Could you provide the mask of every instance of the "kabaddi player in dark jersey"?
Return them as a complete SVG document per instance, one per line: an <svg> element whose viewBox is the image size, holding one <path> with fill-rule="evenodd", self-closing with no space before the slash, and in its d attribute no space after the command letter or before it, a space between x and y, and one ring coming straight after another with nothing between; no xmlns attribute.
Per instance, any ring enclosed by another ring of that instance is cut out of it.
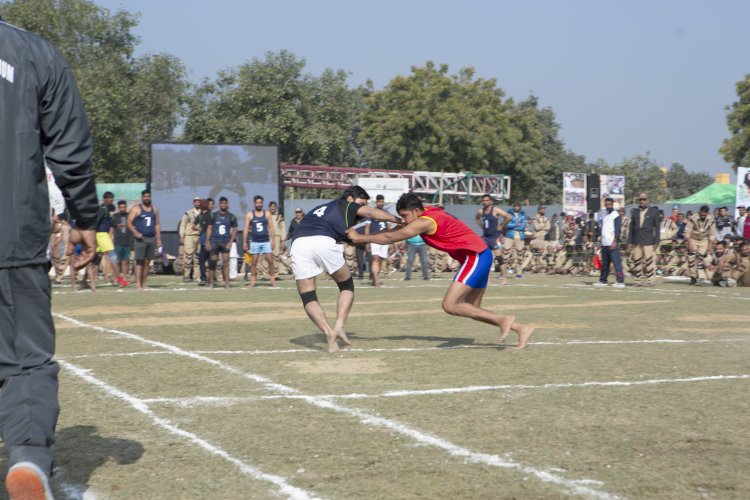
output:
<svg viewBox="0 0 750 500"><path fill-rule="evenodd" d="M316 207L306 214L295 230L290 252L292 259L292 269L296 280L297 288L308 316L312 321L326 336L329 353L340 350L336 340L340 338L343 343L350 345L344 326L352 306L354 295L354 283L349 269L345 262L342 243L347 240L346 230L368 217L373 219L396 223L401 222L399 218L383 210L367 206L369 195L361 186L353 186L344 191L341 198ZM340 291L337 303L337 316L333 329L329 324L324 311L317 300L315 277L324 272L328 273L337 284Z"/></svg>
<svg viewBox="0 0 750 500"><path fill-rule="evenodd" d="M500 331L499 343L504 342L511 329L519 335L519 342L515 349L523 349L534 330L533 326L517 323L514 315L501 315L481 307L481 301L487 285L493 262L492 252L482 238L461 221L439 208L429 208L425 210L419 197L411 192L401 196L397 203L397 210L407 225L399 229L368 235L361 235L353 230L348 230L347 235L356 244L369 243L391 244L420 234L426 244L447 253L462 264L443 298L442 308L449 314L469 318L499 327Z"/></svg>
<svg viewBox="0 0 750 500"><path fill-rule="evenodd" d="M475 219L482 229L483 232L482 237L488 246L492 251L495 260L502 264L502 248L497 241L504 227L510 219L510 214L504 210L493 205L494 202L489 194L482 195L482 203L483 207L476 213ZM501 267L502 274L502 284L507 285L506 267Z"/></svg>
<svg viewBox="0 0 750 500"><path fill-rule="evenodd" d="M229 257L230 249L235 239L237 232L237 220L236 216L228 211L228 201L226 197L220 197L219 202L219 211L211 215L207 225L206 236L206 248L210 253L210 259L208 276L209 278L208 285L210 289L214 287L215 272L219 253L221 255L222 261L223 281L225 290L229 288Z"/></svg>
<svg viewBox="0 0 750 500"><path fill-rule="evenodd" d="M151 203L151 193L148 189L142 191L142 199L141 203L133 206L130 210L128 217L128 227L133 234L134 240L136 286L137 290L145 290L150 263L155 258L156 248L161 247L161 235L158 208Z"/></svg>
<svg viewBox="0 0 750 500"><path fill-rule="evenodd" d="M274 224L270 223L272 215L269 211L265 211L263 207L264 198L257 194L254 198L254 210L249 212L245 215L243 235L244 241L243 248L245 252L249 252L251 256L250 279L249 287L255 286L257 275L258 260L262 254L267 261L269 268L269 273L271 288L276 286L273 262L273 255L275 235Z"/></svg>

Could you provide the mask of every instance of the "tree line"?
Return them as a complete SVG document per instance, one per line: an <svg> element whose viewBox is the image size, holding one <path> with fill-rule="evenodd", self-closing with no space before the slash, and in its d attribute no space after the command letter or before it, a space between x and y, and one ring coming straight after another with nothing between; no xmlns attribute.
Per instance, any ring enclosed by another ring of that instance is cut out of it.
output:
<svg viewBox="0 0 750 500"><path fill-rule="evenodd" d="M95 169L98 179L107 182L144 181L148 175L149 145L154 142L183 142L277 144L281 162L307 164L511 175L513 182L513 198L534 203L560 203L562 172L596 173L626 176L626 199L631 203L640 191L649 191L656 202L687 196L713 182L706 173L690 173L677 162L666 169L644 152L610 165L602 160L592 163L565 147L553 109L541 106L535 94L517 102L505 94L495 79L478 78L472 68L463 68L452 75L447 65L430 62L411 68L410 74L395 76L383 89L375 89L371 82L351 88L345 69L327 69L317 76L305 71L305 60L288 51L270 52L192 85L188 80L185 65L173 54L133 55L140 40L132 32L138 22L138 16L125 10L112 12L87 0L0 0L0 17L8 22L49 39L66 57L79 85L91 125L95 148ZM750 138L735 139L750 130L738 116L729 123L734 147L725 146L727 159L736 165L747 162ZM744 99L750 99L749 83L745 83Z"/></svg>

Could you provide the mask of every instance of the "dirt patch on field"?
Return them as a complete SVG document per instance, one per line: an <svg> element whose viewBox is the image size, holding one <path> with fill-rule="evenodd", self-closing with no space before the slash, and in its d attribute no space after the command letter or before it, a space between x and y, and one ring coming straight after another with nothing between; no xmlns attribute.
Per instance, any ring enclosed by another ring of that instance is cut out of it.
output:
<svg viewBox="0 0 750 500"><path fill-rule="evenodd" d="M710 334L718 335L723 334L731 335L738 334L750 334L750 327L746 326L729 325L725 327L712 327L708 325L704 327L670 327L666 329L667 332L680 334L681 333Z"/></svg>
<svg viewBox="0 0 750 500"><path fill-rule="evenodd" d="M118 318L111 315L103 321L96 321L96 325L113 328L122 328L125 322L127 327L142 326L174 326L204 324L255 323L284 320L306 319L307 316L299 304L293 305L285 304L290 307L281 314L277 312L267 312L236 314L210 314L171 316L163 316L164 308L159 308L154 315L144 314L143 309L138 317ZM656 301L594 301L563 305L557 304L516 304L497 310L502 313L515 312L519 310L526 310L556 308L593 308L605 306L621 306L673 302L668 300ZM352 311L351 318L358 318L375 316L382 317L385 313L389 316L414 316L426 311L418 310L409 310L380 312L359 312L361 306L368 303L358 303ZM557 328L559 324L547 324L548 327ZM185 308L176 308L175 312L184 312ZM323 304L330 309L333 304ZM577 324L570 329L579 328Z"/></svg>
<svg viewBox="0 0 750 500"><path fill-rule="evenodd" d="M311 374L372 374L388 372L392 370L382 359L376 358L361 359L353 358L335 358L310 361L295 361L284 364L300 373Z"/></svg>
<svg viewBox="0 0 750 500"><path fill-rule="evenodd" d="M697 315L679 316L674 319L681 321L706 323L725 322L739 322L750 323L750 315L741 315L737 314L733 315L713 314L707 314L705 315Z"/></svg>
<svg viewBox="0 0 750 500"><path fill-rule="evenodd" d="M538 329L570 330L574 330L591 329L591 324L585 323L544 323L530 322L529 324L533 326Z"/></svg>
<svg viewBox="0 0 750 500"><path fill-rule="evenodd" d="M142 305L89 306L66 310L64 314L74 316L99 316L104 315L109 316L117 314L143 314L184 313L190 311L230 311L262 309L297 309L302 306L296 302L257 302L249 301L211 302L179 302L157 303ZM436 303L442 301L442 297L431 298L400 300L394 300L356 301L357 306L368 305L378 305L424 303ZM563 296L557 295L546 295L542 296L528 296L488 297L484 300L500 301L513 300L533 300L559 298ZM324 306L334 306L333 302L322 301Z"/></svg>

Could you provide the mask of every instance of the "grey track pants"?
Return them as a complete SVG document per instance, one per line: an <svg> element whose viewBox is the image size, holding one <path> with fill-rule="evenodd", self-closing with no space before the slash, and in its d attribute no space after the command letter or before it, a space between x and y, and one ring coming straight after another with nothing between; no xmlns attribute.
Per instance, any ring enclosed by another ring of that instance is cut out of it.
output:
<svg viewBox="0 0 750 500"><path fill-rule="evenodd" d="M53 458L50 448L54 441L54 432L59 412L58 395L58 364L51 360L55 347L55 331L51 313L50 288L47 263L16 268L0 268L0 383L0 433L9 458L9 468L18 462L31 461L49 474Z"/></svg>

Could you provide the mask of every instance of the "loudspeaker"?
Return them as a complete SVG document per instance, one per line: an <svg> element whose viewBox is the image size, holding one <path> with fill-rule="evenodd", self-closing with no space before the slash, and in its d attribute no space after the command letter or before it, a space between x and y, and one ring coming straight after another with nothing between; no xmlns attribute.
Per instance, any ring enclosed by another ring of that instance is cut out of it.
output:
<svg viewBox="0 0 750 500"><path fill-rule="evenodd" d="M597 174L588 174L586 177L586 201L587 211L598 212L601 208L602 205L600 195L600 176Z"/></svg>

